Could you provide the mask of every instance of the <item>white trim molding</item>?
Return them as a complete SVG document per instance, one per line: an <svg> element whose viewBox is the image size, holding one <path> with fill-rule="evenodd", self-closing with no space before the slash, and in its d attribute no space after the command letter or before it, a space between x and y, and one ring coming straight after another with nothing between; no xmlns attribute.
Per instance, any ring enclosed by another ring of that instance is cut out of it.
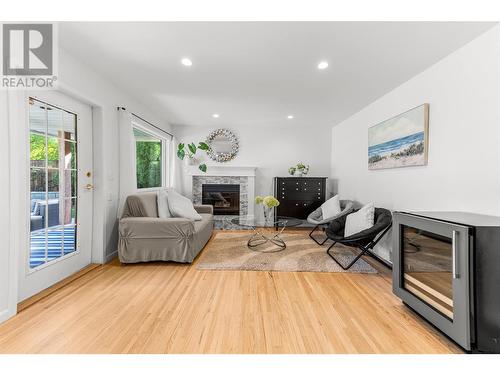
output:
<svg viewBox="0 0 500 375"><path fill-rule="evenodd" d="M187 172L188 175L197 176L232 176L251 177L255 177L256 173L257 167L239 166L221 166L208 165L206 174L194 166L189 168Z"/></svg>
<svg viewBox="0 0 500 375"><path fill-rule="evenodd" d="M25 184L28 173L24 165L25 157L24 151L26 147L24 140L25 127L19 125L24 123L27 99L27 95L25 91L11 91L7 93L9 153L9 163L10 197L9 201L10 215L10 231L8 247L9 251L8 262L8 302L7 309L1 312L0 317L0 321L5 320L13 316L17 313L18 294L18 265L26 244L26 240L23 229L25 225L25 217L22 213L27 212L23 203L24 197L26 197L27 192Z"/></svg>
<svg viewBox="0 0 500 375"><path fill-rule="evenodd" d="M118 256L118 251L116 250L112 252L111 253L106 255L104 263L108 263L114 259L114 258Z"/></svg>

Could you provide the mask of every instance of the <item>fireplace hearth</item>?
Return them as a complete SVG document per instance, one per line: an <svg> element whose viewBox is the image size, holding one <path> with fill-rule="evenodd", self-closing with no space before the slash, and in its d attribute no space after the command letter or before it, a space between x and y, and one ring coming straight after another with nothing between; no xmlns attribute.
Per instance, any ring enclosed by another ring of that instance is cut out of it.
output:
<svg viewBox="0 0 500 375"><path fill-rule="evenodd" d="M202 184L202 204L212 205L214 208L214 215L240 215L240 185L236 184Z"/></svg>

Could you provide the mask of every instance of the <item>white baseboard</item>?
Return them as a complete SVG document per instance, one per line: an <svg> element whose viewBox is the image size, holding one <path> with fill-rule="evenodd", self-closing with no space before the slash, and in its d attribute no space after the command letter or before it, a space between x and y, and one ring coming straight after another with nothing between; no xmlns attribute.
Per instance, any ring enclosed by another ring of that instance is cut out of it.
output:
<svg viewBox="0 0 500 375"><path fill-rule="evenodd" d="M105 260L105 262L103 263L107 263L114 259L118 255L118 251L117 250L111 253L106 255Z"/></svg>
<svg viewBox="0 0 500 375"><path fill-rule="evenodd" d="M15 313L14 313L8 309L3 309L5 310L0 311L0 323L5 321L9 319L15 315Z"/></svg>

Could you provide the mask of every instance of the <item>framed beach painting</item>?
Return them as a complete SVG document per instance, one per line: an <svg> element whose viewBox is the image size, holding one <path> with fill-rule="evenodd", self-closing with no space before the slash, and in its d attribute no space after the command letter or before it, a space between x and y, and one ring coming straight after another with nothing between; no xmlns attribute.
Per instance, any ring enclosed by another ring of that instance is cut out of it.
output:
<svg viewBox="0 0 500 375"><path fill-rule="evenodd" d="M383 122L373 126L368 129L368 167L370 170L427 165L428 147L429 104L426 103Z"/></svg>

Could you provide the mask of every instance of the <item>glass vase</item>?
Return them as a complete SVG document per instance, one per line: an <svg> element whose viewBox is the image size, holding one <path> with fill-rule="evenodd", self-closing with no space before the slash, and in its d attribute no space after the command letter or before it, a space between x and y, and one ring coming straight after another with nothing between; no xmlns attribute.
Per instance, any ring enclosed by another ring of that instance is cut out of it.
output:
<svg viewBox="0 0 500 375"><path fill-rule="evenodd" d="M264 218L266 227L267 226L272 226L272 217L271 219L272 213L272 208L264 205L263 208Z"/></svg>

